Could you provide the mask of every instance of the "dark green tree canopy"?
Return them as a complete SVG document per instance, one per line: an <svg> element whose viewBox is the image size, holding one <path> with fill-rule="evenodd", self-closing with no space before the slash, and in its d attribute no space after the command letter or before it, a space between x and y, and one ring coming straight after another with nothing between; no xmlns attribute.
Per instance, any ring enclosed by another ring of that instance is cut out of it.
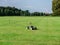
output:
<svg viewBox="0 0 60 45"><path fill-rule="evenodd" d="M53 0L52 3L52 10L54 15L59 16L60 16L60 0Z"/></svg>
<svg viewBox="0 0 60 45"><path fill-rule="evenodd" d="M21 9L15 8L17 7L12 7L8 6L6 7L0 6L0 16L47 16L46 13L40 12L36 12L30 13L29 10L25 10L25 11Z"/></svg>

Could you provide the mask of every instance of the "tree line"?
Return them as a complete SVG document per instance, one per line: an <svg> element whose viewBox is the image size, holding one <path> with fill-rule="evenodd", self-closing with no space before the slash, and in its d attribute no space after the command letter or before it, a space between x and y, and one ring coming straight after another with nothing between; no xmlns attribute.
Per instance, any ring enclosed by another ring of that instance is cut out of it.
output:
<svg viewBox="0 0 60 45"><path fill-rule="evenodd" d="M41 12L36 12L30 13L29 10L25 10L25 11L21 9L15 8L17 7L13 7L7 6L8 7L0 6L0 16L53 16L51 15L56 16L60 16L60 0L52 0L52 9L53 13L52 14Z"/></svg>
<svg viewBox="0 0 60 45"><path fill-rule="evenodd" d="M51 14L42 12L36 12L30 13L29 10L25 10L25 11L21 9L15 8L17 7L12 7L8 6L6 7L0 6L0 16L49 16Z"/></svg>

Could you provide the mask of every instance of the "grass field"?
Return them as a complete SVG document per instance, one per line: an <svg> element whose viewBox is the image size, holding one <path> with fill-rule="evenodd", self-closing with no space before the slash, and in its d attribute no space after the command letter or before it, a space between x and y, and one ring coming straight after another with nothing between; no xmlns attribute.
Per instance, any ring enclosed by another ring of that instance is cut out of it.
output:
<svg viewBox="0 0 60 45"><path fill-rule="evenodd" d="M0 17L0 45L60 45L60 17ZM27 23L32 22L33 25L38 27L38 30L33 30L35 31L31 30L26 29L26 26L30 25Z"/></svg>

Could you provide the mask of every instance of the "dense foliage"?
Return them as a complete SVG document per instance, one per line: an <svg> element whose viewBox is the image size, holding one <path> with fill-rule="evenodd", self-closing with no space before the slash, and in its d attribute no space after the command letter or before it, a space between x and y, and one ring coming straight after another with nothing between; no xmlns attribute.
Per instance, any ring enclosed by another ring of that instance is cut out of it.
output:
<svg viewBox="0 0 60 45"><path fill-rule="evenodd" d="M26 10L24 11L20 9L13 7L8 7L10 6L6 7L0 6L0 16L48 16L48 13L38 12L36 12L30 13L29 10Z"/></svg>
<svg viewBox="0 0 60 45"><path fill-rule="evenodd" d="M56 16L60 16L60 0L53 0L52 2L52 6L53 14Z"/></svg>

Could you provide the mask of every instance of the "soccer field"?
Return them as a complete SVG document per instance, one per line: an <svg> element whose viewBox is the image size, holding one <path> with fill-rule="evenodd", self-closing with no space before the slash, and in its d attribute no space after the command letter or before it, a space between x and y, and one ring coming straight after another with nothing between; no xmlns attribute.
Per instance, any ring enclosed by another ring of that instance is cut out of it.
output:
<svg viewBox="0 0 60 45"><path fill-rule="evenodd" d="M11 17L0 17L0 45L60 45L60 17L21 17L15 16L17 17L13 16ZM30 30L26 29L26 26L28 26L30 21L31 22L33 23L31 24L39 28L37 29L39 30Z"/></svg>

